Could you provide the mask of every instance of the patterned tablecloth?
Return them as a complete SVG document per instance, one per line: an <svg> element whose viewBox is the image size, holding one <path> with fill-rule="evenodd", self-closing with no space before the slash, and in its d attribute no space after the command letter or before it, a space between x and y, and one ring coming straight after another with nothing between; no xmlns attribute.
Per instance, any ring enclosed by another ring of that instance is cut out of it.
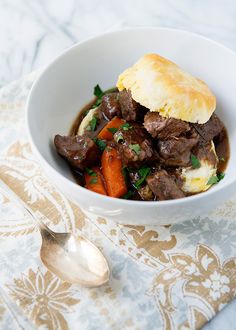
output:
<svg viewBox="0 0 236 330"><path fill-rule="evenodd" d="M62 329L199 329L230 301L236 294L236 260L235 256L236 236L236 198L229 201L224 205L214 210L210 214L175 225L163 226L122 226L92 215L88 219L78 207L65 198L47 179L41 171L37 161L31 151L25 132L25 102L33 81L38 74L32 74L22 81L14 83L0 90L0 178L10 186L32 209L40 217L54 229L81 232L101 248L108 260L111 268L111 276L109 284L97 289L87 289L61 281L46 269L39 260L40 235L32 222L4 195L0 196L0 329L16 329L18 324L19 328Z"/></svg>

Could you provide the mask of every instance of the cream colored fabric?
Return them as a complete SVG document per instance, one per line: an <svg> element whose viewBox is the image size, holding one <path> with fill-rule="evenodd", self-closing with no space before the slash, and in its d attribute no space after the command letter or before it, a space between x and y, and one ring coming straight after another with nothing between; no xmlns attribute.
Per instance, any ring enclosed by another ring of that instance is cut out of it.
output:
<svg viewBox="0 0 236 330"><path fill-rule="evenodd" d="M119 77L117 84L119 90L125 89L130 90L134 100L152 111L156 111L165 117L171 117L189 122L202 124L208 121L216 107L216 99L206 84L199 79L195 78L188 73L184 71L174 63L156 54L147 54L131 67L124 71Z"/></svg>
<svg viewBox="0 0 236 330"><path fill-rule="evenodd" d="M145 329L152 330L199 329L229 302L236 294L236 269L235 248L236 226L236 197L211 213L176 225L168 226L122 226L106 219L97 217L92 214L86 214L53 186L41 170L35 157L32 153L25 132L25 102L34 78L31 76L0 91L0 126L1 130L0 151L0 179L4 180L29 206L37 216L42 218L51 228L60 231L70 231L83 234L93 241L105 254L111 268L110 282L103 287L96 289L86 289L60 281L44 267L39 258L39 250L41 242L40 235L32 222L17 209L13 201L0 194L0 292L4 292L5 300L0 298L0 329L17 329L17 323L23 329L32 329L32 324L39 329L61 330L76 329Z"/></svg>

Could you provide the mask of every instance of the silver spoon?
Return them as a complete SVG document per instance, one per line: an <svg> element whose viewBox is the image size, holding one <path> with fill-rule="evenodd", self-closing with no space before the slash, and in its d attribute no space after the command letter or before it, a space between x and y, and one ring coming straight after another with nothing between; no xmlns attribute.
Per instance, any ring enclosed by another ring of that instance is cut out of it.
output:
<svg viewBox="0 0 236 330"><path fill-rule="evenodd" d="M0 180L0 190L14 200L29 215L31 219L35 221L40 231L42 238L42 243L40 253L41 260L47 268L62 280L72 283L77 283L86 287L96 287L105 284L109 279L109 268L106 259L98 248L91 242L87 239L81 236L76 236L71 233L57 233L48 228L41 220L36 217L26 203L21 200L4 182Z"/></svg>

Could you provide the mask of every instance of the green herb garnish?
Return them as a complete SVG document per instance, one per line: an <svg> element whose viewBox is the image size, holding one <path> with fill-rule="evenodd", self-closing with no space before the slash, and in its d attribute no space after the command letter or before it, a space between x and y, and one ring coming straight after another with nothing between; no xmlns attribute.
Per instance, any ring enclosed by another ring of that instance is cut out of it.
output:
<svg viewBox="0 0 236 330"><path fill-rule="evenodd" d="M120 198L124 199L128 199L133 196L134 192L131 190L130 190Z"/></svg>
<svg viewBox="0 0 236 330"><path fill-rule="evenodd" d="M95 117L93 117L89 123L89 124L86 129L86 130L91 131L95 131L97 124L97 118Z"/></svg>
<svg viewBox="0 0 236 330"><path fill-rule="evenodd" d="M130 143L129 148L134 151L137 155L139 155L141 151L141 148L139 144L131 144Z"/></svg>
<svg viewBox="0 0 236 330"><path fill-rule="evenodd" d="M222 162L225 162L225 158L223 157L222 157L218 159Z"/></svg>
<svg viewBox="0 0 236 330"><path fill-rule="evenodd" d="M146 178L149 174L151 170L149 167L143 167L138 170L139 177L140 175L140 179L136 181L134 185L136 189L139 189L142 184L145 180Z"/></svg>
<svg viewBox="0 0 236 330"><path fill-rule="evenodd" d="M127 184L128 179L127 174L127 168L125 165L122 169L122 173Z"/></svg>
<svg viewBox="0 0 236 330"><path fill-rule="evenodd" d="M94 93L93 91L94 96L96 96L98 98L102 97L104 94L104 93L100 87L98 83L94 88Z"/></svg>
<svg viewBox="0 0 236 330"><path fill-rule="evenodd" d="M215 175L213 176L208 180L207 185L212 185L218 183L218 177Z"/></svg>
<svg viewBox="0 0 236 330"><path fill-rule="evenodd" d="M91 176L96 176L96 173L91 169L87 167L85 169L86 173L90 175Z"/></svg>
<svg viewBox="0 0 236 330"><path fill-rule="evenodd" d="M118 129L116 128L110 127L112 128L107 128L107 130L113 134L115 134L116 133Z"/></svg>
<svg viewBox="0 0 236 330"><path fill-rule="evenodd" d="M98 84L94 87L94 91L93 93L95 97L96 95L97 99L95 103L92 107L92 108L96 108L97 107L101 104L102 100L102 97L107 94L114 92L118 91L117 90L116 86L115 88L112 88L105 91L102 90Z"/></svg>
<svg viewBox="0 0 236 330"><path fill-rule="evenodd" d="M107 94L114 93L114 92L118 92L118 91L117 87L112 87L112 88L105 90L105 92L103 93ZM119 95L118 93L117 95Z"/></svg>
<svg viewBox="0 0 236 330"><path fill-rule="evenodd" d="M220 173L218 174L213 176L208 180L207 185L212 185L217 183L223 179L225 175L225 173Z"/></svg>
<svg viewBox="0 0 236 330"><path fill-rule="evenodd" d="M222 180L225 176L225 173L218 173L217 178L218 176L218 182Z"/></svg>
<svg viewBox="0 0 236 330"><path fill-rule="evenodd" d="M83 115L83 118L88 114L91 109L89 109L85 111Z"/></svg>
<svg viewBox="0 0 236 330"><path fill-rule="evenodd" d="M98 179L96 178L92 178L94 179L91 179L89 183L92 184L93 184L97 183Z"/></svg>
<svg viewBox="0 0 236 330"><path fill-rule="evenodd" d="M196 169L201 167L201 164L199 160L195 155L191 154L191 161L192 167Z"/></svg>
<svg viewBox="0 0 236 330"><path fill-rule="evenodd" d="M116 137L116 142L119 143L124 141L124 139L122 135L123 134L118 134Z"/></svg>
<svg viewBox="0 0 236 330"><path fill-rule="evenodd" d="M121 124L121 128L126 131L132 128L132 126L128 123L126 123L122 125Z"/></svg>
<svg viewBox="0 0 236 330"><path fill-rule="evenodd" d="M104 151L106 147L107 146L105 141L98 138L96 138L92 140L94 140L94 141L101 151Z"/></svg>
<svg viewBox="0 0 236 330"><path fill-rule="evenodd" d="M96 108L97 107L101 104L102 100L102 98L105 94L102 90L98 84L94 87L94 91L93 93L95 97L96 95L97 99L95 103L92 108Z"/></svg>

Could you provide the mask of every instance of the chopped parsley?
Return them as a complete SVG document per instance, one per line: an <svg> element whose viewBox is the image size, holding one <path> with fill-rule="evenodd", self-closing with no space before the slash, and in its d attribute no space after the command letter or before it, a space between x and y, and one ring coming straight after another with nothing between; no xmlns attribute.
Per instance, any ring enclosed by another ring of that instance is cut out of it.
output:
<svg viewBox="0 0 236 330"><path fill-rule="evenodd" d="M222 162L225 162L225 158L223 157L222 157L218 159Z"/></svg>
<svg viewBox="0 0 236 330"><path fill-rule="evenodd" d="M99 98L103 96L104 94L104 93L100 87L98 83L94 88L94 93L93 91L94 96L98 97Z"/></svg>
<svg viewBox="0 0 236 330"><path fill-rule="evenodd" d="M207 185L212 185L218 183L218 178L215 174L215 176L213 176L208 180Z"/></svg>
<svg viewBox="0 0 236 330"><path fill-rule="evenodd" d="M126 131L132 128L132 126L128 123L126 123L122 125L121 124L121 128Z"/></svg>
<svg viewBox="0 0 236 330"><path fill-rule="evenodd" d="M107 130L113 134L115 134L116 133L118 129L116 128L110 127L112 128L107 128Z"/></svg>
<svg viewBox="0 0 236 330"><path fill-rule="evenodd" d="M106 147L107 146L105 141L98 138L96 138L92 140L94 140L94 141L101 151L104 151Z"/></svg>
<svg viewBox="0 0 236 330"><path fill-rule="evenodd" d="M216 184L224 178L225 174L226 173L220 173L218 174L213 176L208 180L207 185L211 185Z"/></svg>
<svg viewBox="0 0 236 330"><path fill-rule="evenodd" d="M97 99L94 105L93 104L93 108L94 108L98 107L101 103L102 102L102 98L105 94L102 90L98 84L94 87L94 91L93 93L95 97L96 95Z"/></svg>
<svg viewBox="0 0 236 330"><path fill-rule="evenodd" d="M142 184L145 180L146 178L149 174L151 170L149 167L143 167L138 170L139 177L140 175L140 179L136 181L134 185L136 189L139 189Z"/></svg>
<svg viewBox="0 0 236 330"><path fill-rule="evenodd" d="M91 169L87 167L86 166L85 171L88 175L92 177L89 182L89 184L93 184L97 183L98 179L97 178L97 173L95 172Z"/></svg>
<svg viewBox="0 0 236 330"><path fill-rule="evenodd" d="M97 107L101 104L102 100L102 97L107 94L117 91L117 88L112 88L105 91L103 91L99 85L98 83L94 88L93 94L97 97L97 99L95 103L92 107L92 108L96 108Z"/></svg>
<svg viewBox="0 0 236 330"><path fill-rule="evenodd" d="M96 178L92 178L89 183L92 184L93 184L97 183L98 179Z"/></svg>
<svg viewBox="0 0 236 330"><path fill-rule="evenodd" d="M91 176L96 176L96 173L91 169L87 167L85 169L86 173L90 175Z"/></svg>
<svg viewBox="0 0 236 330"><path fill-rule="evenodd" d="M104 94L109 94L110 93L117 92L118 91L117 87L112 87L112 88L105 90Z"/></svg>
<svg viewBox="0 0 236 330"><path fill-rule="evenodd" d="M191 154L191 161L192 167L196 169L201 167L201 164L199 160L195 155Z"/></svg>
<svg viewBox="0 0 236 330"><path fill-rule="evenodd" d="M124 142L124 138L123 138L122 134L118 134L116 137L116 141L117 143Z"/></svg>
<svg viewBox="0 0 236 330"><path fill-rule="evenodd" d="M127 190L129 191L120 198L127 199L128 199L132 197L134 193L132 190Z"/></svg>
<svg viewBox="0 0 236 330"><path fill-rule="evenodd" d="M139 155L141 151L141 148L139 144L131 144L130 143L129 148L134 151L137 155Z"/></svg>
<svg viewBox="0 0 236 330"><path fill-rule="evenodd" d="M125 165L122 169L122 175L123 175L126 182L127 184L128 179L127 174L127 170L128 170L126 166Z"/></svg>
<svg viewBox="0 0 236 330"><path fill-rule="evenodd" d="M86 129L86 130L91 131L95 131L97 124L97 118L95 117L93 117L89 123L89 124Z"/></svg>
<svg viewBox="0 0 236 330"><path fill-rule="evenodd" d="M85 111L83 115L83 118L89 113L90 109L89 109Z"/></svg>
<svg viewBox="0 0 236 330"><path fill-rule="evenodd" d="M225 173L220 173L216 176L218 177L218 182L222 180L225 176Z"/></svg>

